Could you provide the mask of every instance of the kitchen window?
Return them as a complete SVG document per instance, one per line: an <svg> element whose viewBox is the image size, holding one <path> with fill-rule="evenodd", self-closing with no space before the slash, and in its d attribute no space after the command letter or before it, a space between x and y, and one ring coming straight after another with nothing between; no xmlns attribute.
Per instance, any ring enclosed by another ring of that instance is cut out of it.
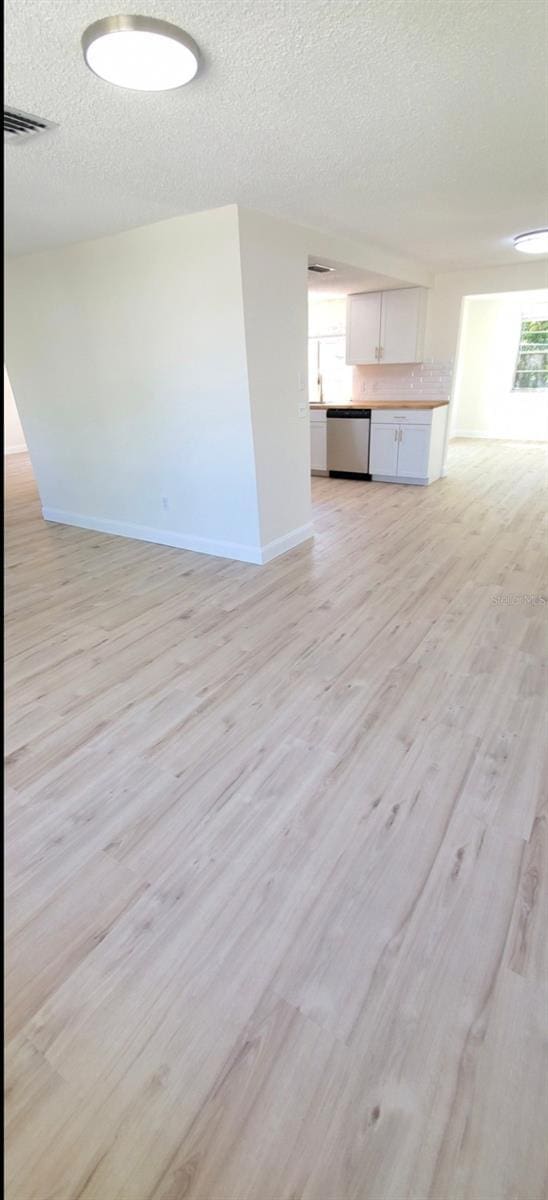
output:
<svg viewBox="0 0 548 1200"><path fill-rule="evenodd" d="M514 379L513 390L548 389L548 319L540 320L522 318L517 361Z"/></svg>
<svg viewBox="0 0 548 1200"><path fill-rule="evenodd" d="M350 400L352 389L352 368L346 365L346 339L344 335L326 335L309 338L308 374L309 378L309 398L311 403L322 401L329 404L345 404Z"/></svg>

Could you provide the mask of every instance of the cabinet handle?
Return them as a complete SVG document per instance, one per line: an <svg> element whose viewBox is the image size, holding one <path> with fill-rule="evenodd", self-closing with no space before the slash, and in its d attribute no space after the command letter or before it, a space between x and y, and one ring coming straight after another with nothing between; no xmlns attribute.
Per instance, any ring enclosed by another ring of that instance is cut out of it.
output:
<svg viewBox="0 0 548 1200"><path fill-rule="evenodd" d="M379 347L375 347L375 359L378 360L379 358Z"/></svg>
<svg viewBox="0 0 548 1200"><path fill-rule="evenodd" d="M398 441L398 430L399 429L395 428L394 436L394 440L397 441Z"/></svg>
<svg viewBox="0 0 548 1200"><path fill-rule="evenodd" d="M379 348L379 356L378 354L379 360L382 358L383 354L383 348L381 345Z"/></svg>
<svg viewBox="0 0 548 1200"><path fill-rule="evenodd" d="M401 427L400 426L399 433L399 440L400 444L402 440L402 435L403 431Z"/></svg>

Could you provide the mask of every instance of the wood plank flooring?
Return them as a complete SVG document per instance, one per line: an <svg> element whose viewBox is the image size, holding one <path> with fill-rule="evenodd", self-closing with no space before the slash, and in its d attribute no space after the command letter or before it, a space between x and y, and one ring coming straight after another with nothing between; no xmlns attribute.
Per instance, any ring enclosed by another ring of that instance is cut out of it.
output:
<svg viewBox="0 0 548 1200"><path fill-rule="evenodd" d="M548 820L546 766L546 446L457 441L446 479L426 489L314 479L316 540L261 568L43 523L27 456L7 460L7 1009L7 1200L543 1200L548 1184Z"/></svg>

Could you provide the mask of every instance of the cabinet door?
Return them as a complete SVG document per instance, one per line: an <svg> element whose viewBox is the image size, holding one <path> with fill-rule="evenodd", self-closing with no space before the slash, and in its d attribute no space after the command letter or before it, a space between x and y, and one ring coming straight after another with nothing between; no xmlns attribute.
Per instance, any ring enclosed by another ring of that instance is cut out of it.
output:
<svg viewBox="0 0 548 1200"><path fill-rule="evenodd" d="M399 426L376 424L371 426L370 435L370 449L369 472L374 475L397 476Z"/></svg>
<svg viewBox="0 0 548 1200"><path fill-rule="evenodd" d="M405 288L382 292L381 328L380 339L380 362L385 363L407 363L421 360L425 309L425 288Z"/></svg>
<svg viewBox="0 0 548 1200"><path fill-rule="evenodd" d="M327 436L326 421L315 423L311 422L310 428L311 450L311 471L327 471Z"/></svg>
<svg viewBox="0 0 548 1200"><path fill-rule="evenodd" d="M400 426L399 436L398 477L426 478L428 474L429 453L431 430L429 426Z"/></svg>
<svg viewBox="0 0 548 1200"><path fill-rule="evenodd" d="M346 360L348 365L360 365L378 362L378 350L380 343L381 299L381 292L375 292L350 296L347 303L347 329Z"/></svg>

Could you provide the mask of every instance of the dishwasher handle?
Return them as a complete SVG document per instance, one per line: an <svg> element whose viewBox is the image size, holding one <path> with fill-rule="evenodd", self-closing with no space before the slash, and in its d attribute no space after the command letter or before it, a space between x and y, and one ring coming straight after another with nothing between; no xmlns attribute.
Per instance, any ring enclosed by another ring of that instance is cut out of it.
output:
<svg viewBox="0 0 548 1200"><path fill-rule="evenodd" d="M327 419L333 418L338 419L370 419L371 415L371 410L366 408L344 408L328 408L326 415Z"/></svg>

